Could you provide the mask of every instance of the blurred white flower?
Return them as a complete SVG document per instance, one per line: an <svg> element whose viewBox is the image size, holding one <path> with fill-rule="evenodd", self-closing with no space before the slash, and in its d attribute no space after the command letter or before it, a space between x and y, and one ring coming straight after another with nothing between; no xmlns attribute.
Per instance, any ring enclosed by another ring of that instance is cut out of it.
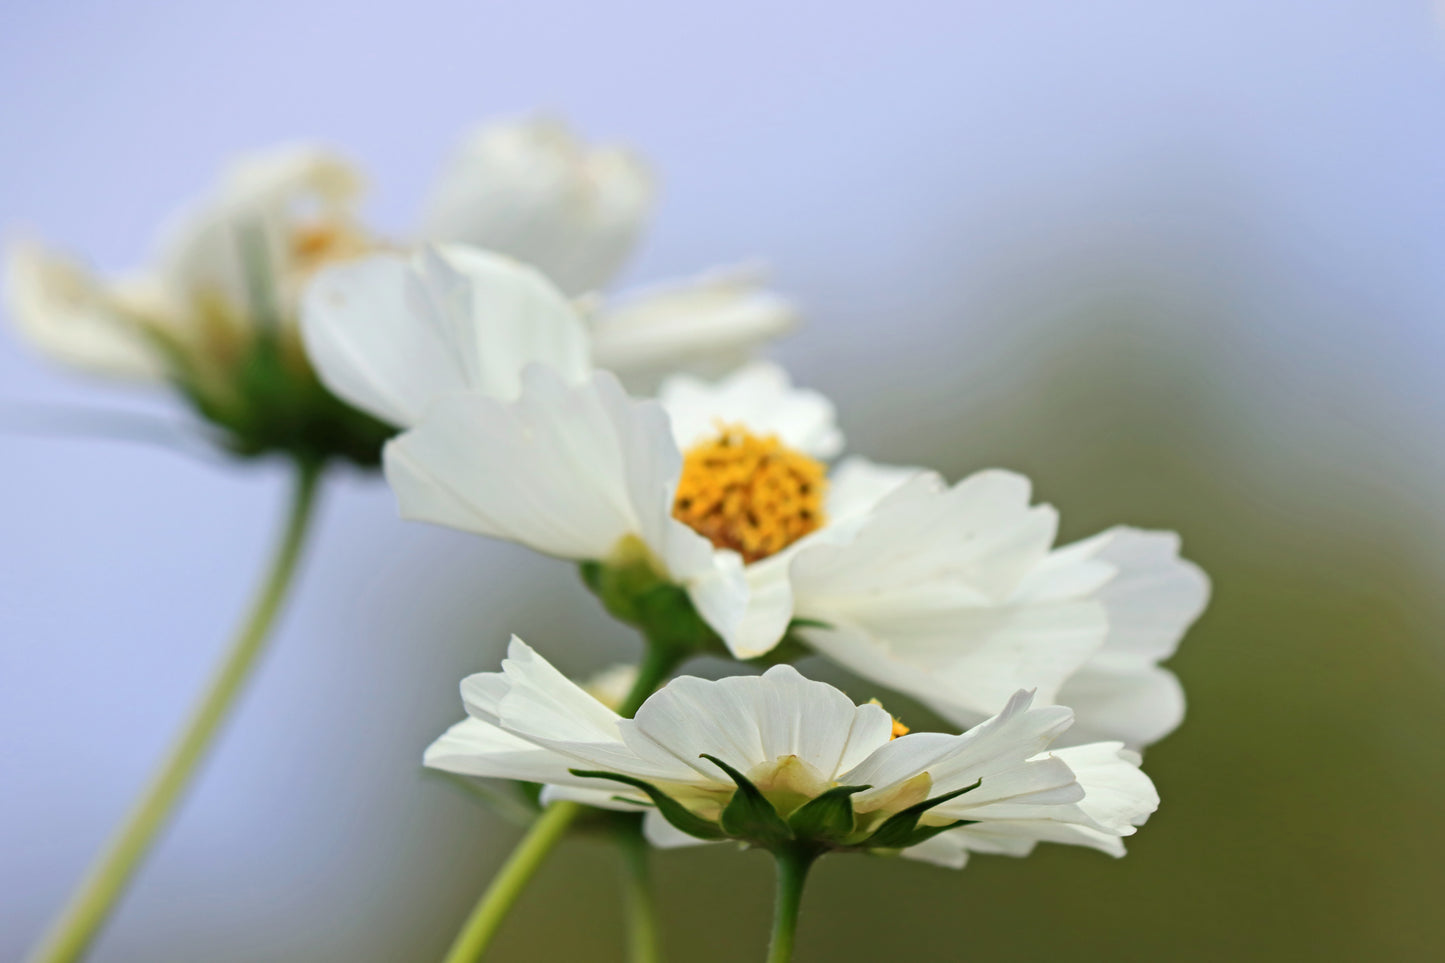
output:
<svg viewBox="0 0 1445 963"><path fill-rule="evenodd" d="M963 734L915 733L895 737L893 719L876 704L858 706L830 685L806 679L790 666L776 666L761 676L736 676L712 682L688 676L674 679L647 700L632 720L621 717L573 683L515 637L500 672L474 675L462 682L462 694L469 718L453 727L425 752L427 766L472 776L527 780L547 784L544 798L567 798L606 808L645 810L647 835L658 846L688 845L711 839L734 838L765 846L802 841L825 850L901 850L905 856L961 867L969 851L1025 854L1039 841L1073 843L1123 855L1122 837L1133 834L1159 804L1152 782L1138 769L1139 757L1111 742L1048 753L1049 744L1071 724L1071 712L1063 707L1032 708L1029 692L1015 693L1002 712Z"/></svg>
<svg viewBox="0 0 1445 963"><path fill-rule="evenodd" d="M467 137L437 183L417 233L426 240L459 243L496 251L537 267L567 294L575 295L599 289L611 282L631 253L651 214L655 191L653 180L642 161L626 150L614 146L588 147L563 123L550 117L486 125Z"/></svg>
<svg viewBox="0 0 1445 963"><path fill-rule="evenodd" d="M763 285L764 275L760 268L743 267L717 270L687 281L675 281L624 293L589 312L595 364L618 373L631 390L650 394L665 376L681 371L718 376L750 360L760 346L786 333L798 324L795 306Z"/></svg>
<svg viewBox="0 0 1445 963"><path fill-rule="evenodd" d="M470 138L441 179L415 239L391 238L365 225L358 214L364 177L349 161L322 147L294 144L241 157L224 172L215 190L172 220L151 266L120 281L105 280L33 241L12 244L5 269L8 307L19 332L42 352L63 363L106 375L143 380L178 380L217 389L244 357L259 325L275 319L292 364L304 368L295 330L300 293L320 268L382 251L396 251L398 261L418 242L451 241L485 247L534 266L570 295L590 292L609 282L629 254L651 211L654 189L643 164L618 147L587 148L558 120L524 119L485 126ZM709 274L596 306L597 347L606 364L644 379L681 366L712 368L741 357L794 325L793 308L761 288L754 274ZM373 257L380 280L348 272L374 292L398 274L382 257Z"/></svg>
<svg viewBox="0 0 1445 963"><path fill-rule="evenodd" d="M288 307L306 279L323 262L360 253L373 243L358 225L354 212L361 190L361 175L344 159L317 147L293 146L245 157L226 170L213 194L177 216L164 232L159 252L148 269L115 282L96 278L80 265L33 242L14 243L8 253L5 284L9 311L20 330L38 349L60 361L103 374L151 380L212 378L241 358L268 310L274 309L282 323L295 315ZM274 304L257 306L257 283L271 284Z"/></svg>
<svg viewBox="0 0 1445 963"><path fill-rule="evenodd" d="M651 214L656 189L644 164L629 152L613 146L587 147L560 121L544 117L482 127L465 140L437 185L417 236L427 240L460 243L496 251L536 267L567 295L595 294L609 286L631 253ZM590 302L596 364L616 372L634 389L650 390L661 375L681 370L718 374L749 358L759 346L791 330L798 320L794 306L764 288L760 269L731 267Z"/></svg>

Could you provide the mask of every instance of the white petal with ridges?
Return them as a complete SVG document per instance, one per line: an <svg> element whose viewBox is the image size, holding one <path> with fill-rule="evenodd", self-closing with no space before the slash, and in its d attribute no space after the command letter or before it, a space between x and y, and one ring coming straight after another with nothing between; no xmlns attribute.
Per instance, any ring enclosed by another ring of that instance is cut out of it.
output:
<svg viewBox="0 0 1445 963"><path fill-rule="evenodd" d="M385 468L403 516L519 542L544 553L581 560L606 559L628 536L642 538L656 553L683 556L688 540L665 524L680 463L665 417L655 404L630 400L611 376L601 372L582 385L567 385L555 371L535 366L524 372L522 392L515 402L505 403L472 394L454 395L435 402L420 423L385 446ZM682 546L669 544L669 534Z"/></svg>
<svg viewBox="0 0 1445 963"><path fill-rule="evenodd" d="M843 448L843 437L836 425L836 412L831 402L818 392L793 387L785 370L773 363L758 360L713 383L688 375L676 375L662 382L657 398L669 414L678 448L685 450L718 436L720 426L740 425L759 436L775 435L784 444L820 460L835 457Z"/></svg>
<svg viewBox="0 0 1445 963"><path fill-rule="evenodd" d="M553 368L568 382L582 382L591 371L585 326L569 302L534 269L497 254L458 246L424 248L410 255L387 253L335 265L321 271L308 288L303 305L302 328L308 352L323 381L335 394L388 422L405 427L416 424L434 399L465 389L507 401L519 395L522 369L533 362Z"/></svg>

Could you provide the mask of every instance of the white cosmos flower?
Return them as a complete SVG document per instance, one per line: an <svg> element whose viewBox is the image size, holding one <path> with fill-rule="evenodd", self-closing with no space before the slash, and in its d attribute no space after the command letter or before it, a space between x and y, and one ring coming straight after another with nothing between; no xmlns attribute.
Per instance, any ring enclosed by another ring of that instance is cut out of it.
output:
<svg viewBox="0 0 1445 963"><path fill-rule="evenodd" d="M353 215L361 189L361 176L345 160L325 149L309 146L290 146L243 158L227 169L214 193L172 218L151 267L114 282L96 277L79 264L32 241L12 244L6 261L7 304L20 332L38 349L60 361L102 374L156 381L174 373L178 358L195 374L206 375L236 358L258 322L246 260L252 251L262 256L280 298L276 307L285 321L287 302L319 263L363 250L367 243Z"/></svg>
<svg viewBox="0 0 1445 963"><path fill-rule="evenodd" d="M18 332L42 352L58 361L104 375L154 381L170 377L220 376L241 357L260 317L275 308L287 349L296 349L295 323L301 291L320 268L380 251L408 249L427 240L477 243L534 265L570 294L605 285L624 261L651 212L653 181L638 161L619 148L587 148L558 121L524 120L486 126L473 137L437 185L434 201L415 238L391 238L367 226L360 216L363 176L347 159L315 145L290 145L241 157L224 171L215 189L170 221L152 265L120 280L108 280L32 241L12 244L5 264L6 298ZM656 371L740 356L794 324L792 308L743 276L707 275L595 307L599 349L608 365L649 377ZM254 305L253 255L260 254L274 288L274 305Z"/></svg>
<svg viewBox="0 0 1445 963"><path fill-rule="evenodd" d="M983 471L949 487L934 473L846 458L829 474L820 463L843 450L831 403L817 392L795 389L777 366L756 362L715 383L684 375L664 380L656 402L633 401L607 374L588 375L585 326L571 305L536 274L497 256L466 252L465 264L449 250L339 265L314 285L304 321L308 345L324 379L341 397L393 423L415 427L387 448L387 471L405 516L515 541L563 558L601 562L643 559L688 593L700 615L741 659L767 653L788 630L865 677L918 697L960 725L975 723L1020 688L1036 689L1039 702L1065 701L1080 714L1078 731L1143 746L1177 726L1184 704L1176 681L1156 664L1169 656L1207 598L1207 579L1179 556L1174 535L1123 529L1053 550L1058 515L1048 506L1030 506L1030 483L1012 472ZM527 361L542 366L515 378Z"/></svg>
<svg viewBox="0 0 1445 963"><path fill-rule="evenodd" d="M715 823L738 788L727 772L703 756L711 756L748 779L784 819L830 789L841 786L866 787L850 796L856 826L832 844L841 850L883 845L868 838L892 817L924 800L958 794L925 810L921 826L968 822L903 851L907 856L960 867L969 851L1025 854L1038 841L1075 843L1122 855L1122 837L1133 834L1159 804L1152 782L1138 769L1138 756L1111 742L1049 752L1048 747L1071 723L1071 712L1063 707L1032 708L1029 692L1010 697L1003 711L964 734L918 733L895 736L895 721L876 704L857 706L837 688L804 678L790 666L776 666L761 676L740 676L711 681L690 677L675 678L647 700L631 720L621 717L573 683L522 642L514 638L501 672L472 675L461 684L468 719L454 726L426 751L425 765L466 775L542 782L548 798L569 798L610 809L647 809L646 830L653 843L666 846L694 844L701 840L679 831L662 816L642 789L573 772L606 772L647 783L708 824Z"/></svg>

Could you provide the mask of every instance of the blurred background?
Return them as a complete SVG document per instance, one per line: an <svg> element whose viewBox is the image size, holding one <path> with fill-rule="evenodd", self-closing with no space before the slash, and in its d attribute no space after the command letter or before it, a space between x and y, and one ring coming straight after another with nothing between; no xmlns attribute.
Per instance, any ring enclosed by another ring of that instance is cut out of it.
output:
<svg viewBox="0 0 1445 963"><path fill-rule="evenodd" d="M1190 719L1146 760L1165 802L1123 861L1054 846L1025 861L979 857L962 873L863 857L824 862L806 899L798 959L1436 960L1443 940L1445 620L1440 584L1445 472L1445 27L1427 0L1295 0L814 3L282 2L212 3L0 1L0 226L48 237L112 270L142 263L161 218L204 189L232 153L299 137L333 142L370 169L374 221L404 232L447 149L473 123L543 108L568 116L590 138L631 142L663 175L663 203L628 280L656 279L756 256L806 309L809 324L775 353L838 402L852 451L964 473L991 465L1028 472L1072 539L1120 522L1176 529L1215 582L1215 601L1173 662L1190 695ZM494 665L513 630L578 674L635 654L635 641L605 618L569 567L504 545L400 522L381 482L355 474L330 488L309 562L277 640L194 791L95 949L95 961L435 960L518 832L419 766L421 749L460 713L457 680ZM170 740L244 605L282 507L280 466L222 467L148 447L0 432L0 960L18 959L59 906ZM693 961L761 959L772 885L767 857L713 849L657 857L669 947ZM615 853L601 842L570 841L544 869L499 938L494 960L622 959ZM7 332L0 340L0 405L79 404L180 416L174 400L90 383L34 359Z"/></svg>

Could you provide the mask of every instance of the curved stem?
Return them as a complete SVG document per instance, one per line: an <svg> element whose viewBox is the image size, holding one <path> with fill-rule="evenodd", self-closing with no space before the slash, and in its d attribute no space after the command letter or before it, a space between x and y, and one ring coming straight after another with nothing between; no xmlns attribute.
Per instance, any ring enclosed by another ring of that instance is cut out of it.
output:
<svg viewBox="0 0 1445 963"><path fill-rule="evenodd" d="M625 904L629 963L657 963L660 959L660 939L659 926L654 903L648 843L642 835L640 821L616 829L615 836L624 864L624 900Z"/></svg>
<svg viewBox="0 0 1445 963"><path fill-rule="evenodd" d="M444 959L444 963L472 963L484 954L502 921L542 862L584 807L566 800L552 803L532 825L499 871L466 920ZM632 688L617 711L629 718L687 654L658 645L649 645Z"/></svg>
<svg viewBox="0 0 1445 963"><path fill-rule="evenodd" d="M767 963L787 963L791 960L802 894L808 873L818 854L809 850L797 849L782 849L775 852L777 876L777 887L773 927Z"/></svg>
<svg viewBox="0 0 1445 963"><path fill-rule="evenodd" d="M298 464L288 517L265 578L247 616L209 687L166 759L91 869L31 959L32 963L69 963L84 956L190 782L255 665L292 580L313 512L321 470L319 464Z"/></svg>
<svg viewBox="0 0 1445 963"><path fill-rule="evenodd" d="M499 871L466 921L445 957L445 963L469 963L480 958L522 890L555 844L559 841L582 808L580 804L568 801L560 801L551 804L536 820Z"/></svg>

